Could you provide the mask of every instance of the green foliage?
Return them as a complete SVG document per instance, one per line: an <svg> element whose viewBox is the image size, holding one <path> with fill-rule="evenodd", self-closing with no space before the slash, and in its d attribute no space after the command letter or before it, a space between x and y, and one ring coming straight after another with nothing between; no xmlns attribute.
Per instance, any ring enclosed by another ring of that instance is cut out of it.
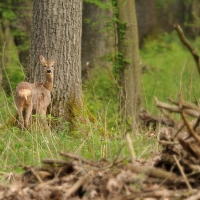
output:
<svg viewBox="0 0 200 200"><path fill-rule="evenodd" d="M126 27L126 23L124 22L119 22L118 26L119 30L118 32L120 41L121 40L124 39Z"/></svg>
<svg viewBox="0 0 200 200"><path fill-rule="evenodd" d="M5 22L7 27L8 25L11 31L12 31L12 35L15 39L15 41L18 41L18 50L21 51L27 51L29 48L29 33L27 33L23 26L23 21L21 21L21 19L26 18L30 18L30 14L27 14L27 6L24 2L26 1L22 0L18 0L17 2L14 0L9 0L4 3L0 3L0 21L5 27Z"/></svg>
<svg viewBox="0 0 200 200"><path fill-rule="evenodd" d="M99 7L100 8L105 9L109 9L111 5L109 1L107 2L103 2L100 0L84 0L84 2L93 4Z"/></svg>
<svg viewBox="0 0 200 200"><path fill-rule="evenodd" d="M87 103L88 107L88 109L99 119L100 117L103 124L106 120L107 124L111 129L112 127L115 122L114 115L115 117L118 111L118 104L117 93L118 91L116 83L111 71L108 69L104 69L99 66L95 68L95 69L91 71L90 79L84 82L83 89L85 101Z"/></svg>
<svg viewBox="0 0 200 200"><path fill-rule="evenodd" d="M22 11L19 17L18 11L19 13L20 9L23 9L23 6L19 5L18 7L14 6L15 1L11 0L10 0L5 3L0 5L0 14L1 18L0 19L1 23L0 30L0 40L1 38L0 47L0 54L1 58L0 69L3 74L2 86L7 95L11 95L12 97L12 90L16 88L17 83L23 80L24 76L22 67L19 62L19 52L22 51L27 51L29 47L29 42L27 39L27 32L26 34L24 30L14 29L16 28L11 28L13 24L16 24L17 20L22 15ZM20 46L16 47L15 41L18 40L23 40L27 42L22 42ZM19 4L23 1L18 1ZM0 101L0 107L2 103Z"/></svg>
<svg viewBox="0 0 200 200"><path fill-rule="evenodd" d="M22 67L19 62L18 53L17 49L14 44L12 39L14 39L11 36L5 45L5 48L3 54L0 54L2 58L1 68L3 73L3 76L2 85L4 89L7 94L11 94L13 89L15 89L17 84L18 83L23 80L24 80L24 75Z"/></svg>
<svg viewBox="0 0 200 200"><path fill-rule="evenodd" d="M119 74L124 68L124 66L122 64L123 54L119 52L116 52L115 55L115 59L113 63L113 71L115 76Z"/></svg>
<svg viewBox="0 0 200 200"><path fill-rule="evenodd" d="M15 116L16 111L13 103L14 101L13 102L13 97L11 96L7 96L5 92L1 87L0 89L0 127L4 125L6 123L11 119L14 114Z"/></svg>
<svg viewBox="0 0 200 200"><path fill-rule="evenodd" d="M174 31L171 35L166 33L158 38L157 40L147 39L141 51L141 56L142 60L146 66L147 70L142 76L143 88L143 96L145 107L150 111L156 112L154 97L155 96L160 100L166 102L167 97L170 97L176 100L181 87L185 100L191 102L194 100L195 95L198 99L198 95L200 92L200 88L198 87L200 78L197 69L196 65L190 52L183 45L179 40L177 35ZM193 45L196 49L199 45L199 39L197 39Z"/></svg>
<svg viewBox="0 0 200 200"><path fill-rule="evenodd" d="M0 10L1 16L2 18L0 19L1 21L8 20L14 20L16 17L16 15L13 10L13 4L12 6L13 1L12 0L8 0L7 2L6 0L6 4L4 1L4 3L0 3Z"/></svg>

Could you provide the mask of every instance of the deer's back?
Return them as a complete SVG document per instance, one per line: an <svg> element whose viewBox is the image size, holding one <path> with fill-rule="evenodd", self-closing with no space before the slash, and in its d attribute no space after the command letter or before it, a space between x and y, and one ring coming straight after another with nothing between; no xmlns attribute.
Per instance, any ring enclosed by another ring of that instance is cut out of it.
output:
<svg viewBox="0 0 200 200"><path fill-rule="evenodd" d="M33 109L39 110L43 109L41 110L46 110L46 109L50 103L51 102L51 98L50 91L43 86L43 83L33 83L32 85L31 83L32 91L32 95Z"/></svg>

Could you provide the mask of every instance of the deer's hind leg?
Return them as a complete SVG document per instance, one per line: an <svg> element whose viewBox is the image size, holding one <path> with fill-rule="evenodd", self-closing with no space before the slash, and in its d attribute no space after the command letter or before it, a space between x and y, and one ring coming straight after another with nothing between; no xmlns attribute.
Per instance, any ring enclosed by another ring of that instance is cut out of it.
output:
<svg viewBox="0 0 200 200"><path fill-rule="evenodd" d="M17 108L18 114L19 119L18 124L19 127L22 128L24 127L24 123L23 112L23 107L18 106Z"/></svg>
<svg viewBox="0 0 200 200"><path fill-rule="evenodd" d="M33 107L32 103L31 101L26 110L25 124L25 127L28 128L29 124L29 122L31 118Z"/></svg>

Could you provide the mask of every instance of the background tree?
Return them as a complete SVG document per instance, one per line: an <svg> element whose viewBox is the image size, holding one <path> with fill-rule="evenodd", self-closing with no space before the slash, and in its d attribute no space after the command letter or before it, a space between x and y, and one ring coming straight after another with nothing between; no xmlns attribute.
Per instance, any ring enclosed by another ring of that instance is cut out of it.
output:
<svg viewBox="0 0 200 200"><path fill-rule="evenodd" d="M82 17L82 0L75 0L71 1L59 0L56 1L52 0L34 0L33 11L32 24L29 69L30 67L29 81L31 82L43 80L43 74L38 59L40 54L44 55L48 59L55 59L54 85L52 93L52 105L51 112L53 116L58 117L73 123L75 117L81 113L82 105L82 95L81 72L81 49Z"/></svg>
<svg viewBox="0 0 200 200"><path fill-rule="evenodd" d="M108 65L104 60L103 62L102 57L111 52L114 51L114 41L113 37L114 31L112 17L112 11L111 7L109 3L110 0L106 0L105 2L99 3L102 5L97 5L93 3L90 2L90 0L87 0L83 2L83 18L82 45L82 78L86 77L88 70L96 66L102 66L107 67ZM88 63L89 61L89 66L85 63Z"/></svg>
<svg viewBox="0 0 200 200"><path fill-rule="evenodd" d="M156 0L151 0L145 1L141 0L136 0L138 1L135 1L136 11L137 17L138 31L139 43L141 48L144 38L145 38L150 35L152 35L156 33L157 19L156 13L157 14Z"/></svg>
<svg viewBox="0 0 200 200"><path fill-rule="evenodd" d="M2 86L4 90L7 94L11 94L17 83L23 79L23 75L21 67L19 64L19 58L25 58L20 60L22 65L27 66L27 61L29 45L30 15L30 10L32 10L31 3L32 0L25 1L21 0L20 1L16 0L8 1L2 0L0 3L0 46L1 58L0 67L2 70L3 78L2 82Z"/></svg>
<svg viewBox="0 0 200 200"><path fill-rule="evenodd" d="M135 0L127 0L123 1L121 0L117 0L118 12L118 17L119 21L118 26L118 49L119 53L118 57L121 66L120 71L120 80L122 87L122 93L121 97L122 103L122 109L124 109L124 117L129 118L131 122L132 130L136 130L139 121L139 117L138 117L141 106L141 91L142 93L141 84L141 70L139 62L140 62L139 53L138 33L136 13L135 4Z"/></svg>

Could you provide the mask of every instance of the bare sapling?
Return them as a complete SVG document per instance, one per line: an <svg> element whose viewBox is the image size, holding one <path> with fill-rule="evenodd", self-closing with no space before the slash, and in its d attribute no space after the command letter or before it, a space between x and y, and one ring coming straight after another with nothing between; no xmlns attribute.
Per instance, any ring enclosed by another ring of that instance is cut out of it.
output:
<svg viewBox="0 0 200 200"><path fill-rule="evenodd" d="M46 129L48 127L46 119L47 106L48 107L51 101L51 94L50 94L53 87L54 61L55 60L50 60L48 63L45 59L41 54L39 58L41 63L44 67L45 81L43 82L37 82L33 83L25 82L21 82L17 85L16 89L16 93L15 100L18 113L19 117L19 126L23 128L24 127L28 127L30 123L31 116L33 112L33 111L37 114L41 115L42 120L44 123ZM25 112L25 117L23 114L24 110Z"/></svg>

